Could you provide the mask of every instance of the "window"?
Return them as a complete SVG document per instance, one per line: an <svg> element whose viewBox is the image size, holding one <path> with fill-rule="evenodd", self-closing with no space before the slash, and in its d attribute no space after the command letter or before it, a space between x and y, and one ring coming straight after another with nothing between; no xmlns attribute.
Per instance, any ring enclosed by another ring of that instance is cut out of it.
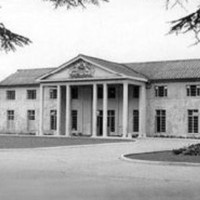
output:
<svg viewBox="0 0 200 200"><path fill-rule="evenodd" d="M164 110L156 110L156 132L160 133L165 132L166 132L166 111Z"/></svg>
<svg viewBox="0 0 200 200"><path fill-rule="evenodd" d="M49 91L49 95L50 99L56 99L57 97L57 89L50 89Z"/></svg>
<svg viewBox="0 0 200 200"><path fill-rule="evenodd" d="M28 113L28 120L35 120L35 110L28 110L27 113L28 111L27 115Z"/></svg>
<svg viewBox="0 0 200 200"><path fill-rule="evenodd" d="M108 90L108 98L112 99L116 97L116 88L114 87L109 87Z"/></svg>
<svg viewBox="0 0 200 200"><path fill-rule="evenodd" d="M188 96L200 96L200 85L190 85L186 86L187 97Z"/></svg>
<svg viewBox="0 0 200 200"><path fill-rule="evenodd" d="M50 110L50 129L52 130L56 130L57 128L57 111L55 110Z"/></svg>
<svg viewBox="0 0 200 200"><path fill-rule="evenodd" d="M27 90L27 99L36 99L36 90Z"/></svg>
<svg viewBox="0 0 200 200"><path fill-rule="evenodd" d="M98 99L102 99L103 97L103 87L102 86L98 86L98 96L97 94L98 98Z"/></svg>
<svg viewBox="0 0 200 200"><path fill-rule="evenodd" d="M108 122L107 126L110 128L110 132L115 132L115 111L113 110L109 110L108 113Z"/></svg>
<svg viewBox="0 0 200 200"><path fill-rule="evenodd" d="M188 110L188 133L198 133L198 124L199 118L198 114L199 116L198 110Z"/></svg>
<svg viewBox="0 0 200 200"><path fill-rule="evenodd" d="M7 110L7 129L10 130L14 130L14 121L15 117L14 114L14 110Z"/></svg>
<svg viewBox="0 0 200 200"><path fill-rule="evenodd" d="M6 90L7 99L12 100L16 99L15 98L15 90L8 90L7 92Z"/></svg>
<svg viewBox="0 0 200 200"><path fill-rule="evenodd" d="M76 87L72 87L71 90L71 95L72 99L78 99L78 87L74 86Z"/></svg>
<svg viewBox="0 0 200 200"><path fill-rule="evenodd" d="M71 112L72 116L72 125L71 123L72 130L77 130L77 120L78 122L77 118L77 114L78 114L77 110L72 110L72 114Z"/></svg>
<svg viewBox="0 0 200 200"><path fill-rule="evenodd" d="M8 110L7 113L7 120L9 121L10 120L14 120L14 110Z"/></svg>
<svg viewBox="0 0 200 200"><path fill-rule="evenodd" d="M139 87L138 86L134 86L133 89L133 97L135 98L139 98Z"/></svg>
<svg viewBox="0 0 200 200"><path fill-rule="evenodd" d="M139 111L137 110L133 110L133 132L139 132Z"/></svg>
<svg viewBox="0 0 200 200"><path fill-rule="evenodd" d="M155 86L155 96L158 97L166 97L167 95L167 86Z"/></svg>

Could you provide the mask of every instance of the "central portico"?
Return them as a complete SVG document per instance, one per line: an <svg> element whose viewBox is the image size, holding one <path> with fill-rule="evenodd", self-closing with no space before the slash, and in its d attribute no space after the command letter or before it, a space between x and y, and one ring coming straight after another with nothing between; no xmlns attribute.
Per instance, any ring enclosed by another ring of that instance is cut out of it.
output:
<svg viewBox="0 0 200 200"><path fill-rule="evenodd" d="M123 68L111 62L106 64L99 60L88 57L80 55L56 69L38 78L38 82L40 83L40 124L39 135L52 134L58 136L63 136L82 135L96 137L127 137L134 133L145 137L146 96L146 79L142 77L138 77L138 74L133 71ZM51 103L49 103L49 93L51 97ZM134 72L136 76L132 76Z"/></svg>

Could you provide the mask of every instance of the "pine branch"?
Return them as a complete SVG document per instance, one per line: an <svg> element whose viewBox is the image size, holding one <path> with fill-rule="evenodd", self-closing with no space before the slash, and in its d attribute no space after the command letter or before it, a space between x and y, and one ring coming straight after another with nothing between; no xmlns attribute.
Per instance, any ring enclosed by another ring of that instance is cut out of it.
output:
<svg viewBox="0 0 200 200"><path fill-rule="evenodd" d="M169 33L174 33L178 34L182 33L193 32L195 35L196 40L195 44L196 44L200 43L200 37L199 39L200 29L200 9L197 10L197 11L191 14L177 20L171 22L172 26Z"/></svg>
<svg viewBox="0 0 200 200"><path fill-rule="evenodd" d="M85 8L87 4L90 4L99 5L100 1L107 2L110 0L45 0L43 1L48 1L52 2L55 7L56 8L66 6L67 8L68 9L77 7L81 7Z"/></svg>
<svg viewBox="0 0 200 200"><path fill-rule="evenodd" d="M15 51L16 49L15 45L16 46L23 47L23 46L28 45L31 43L31 40L25 37L12 32L10 30L6 29L4 25L2 24L4 23L0 23L0 50L3 50L7 52L10 51Z"/></svg>
<svg viewBox="0 0 200 200"><path fill-rule="evenodd" d="M185 2L188 2L188 0L166 0L166 9L173 8L177 6L179 6L183 8L185 11L186 9L184 5Z"/></svg>

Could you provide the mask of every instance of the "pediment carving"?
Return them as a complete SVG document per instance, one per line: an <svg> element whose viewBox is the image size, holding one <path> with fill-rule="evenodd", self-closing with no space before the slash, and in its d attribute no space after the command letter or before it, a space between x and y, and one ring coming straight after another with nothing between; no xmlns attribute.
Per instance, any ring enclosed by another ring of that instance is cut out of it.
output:
<svg viewBox="0 0 200 200"><path fill-rule="evenodd" d="M78 62L71 67L69 71L69 74L71 78L84 78L93 77L94 75L95 70L93 66L89 63L82 61L80 61Z"/></svg>

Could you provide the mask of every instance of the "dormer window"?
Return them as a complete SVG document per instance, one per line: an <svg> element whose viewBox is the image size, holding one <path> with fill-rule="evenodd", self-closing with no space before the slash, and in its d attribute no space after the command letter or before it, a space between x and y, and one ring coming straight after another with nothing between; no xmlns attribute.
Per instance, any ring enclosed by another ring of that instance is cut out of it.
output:
<svg viewBox="0 0 200 200"><path fill-rule="evenodd" d="M167 86L155 86L155 96L158 97L167 97Z"/></svg>

